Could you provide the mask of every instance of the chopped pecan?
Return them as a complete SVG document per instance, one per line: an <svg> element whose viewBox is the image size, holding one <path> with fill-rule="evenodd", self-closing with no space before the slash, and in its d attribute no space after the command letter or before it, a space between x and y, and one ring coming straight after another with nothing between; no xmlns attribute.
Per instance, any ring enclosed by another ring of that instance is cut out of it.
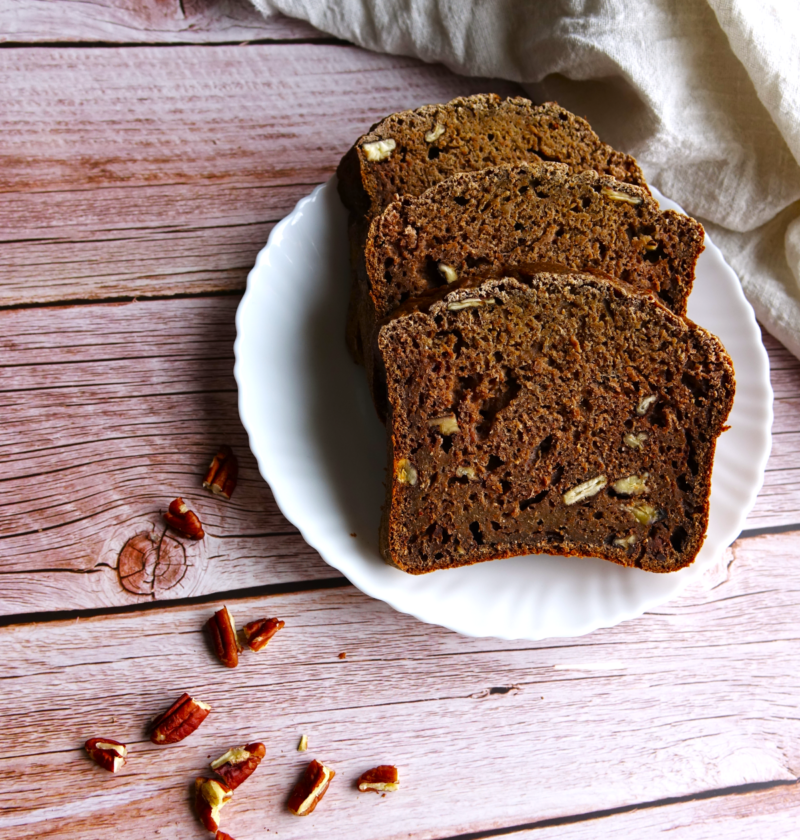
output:
<svg viewBox="0 0 800 840"><path fill-rule="evenodd" d="M244 626L243 632L248 645L255 652L262 650L276 633L285 626L285 622L276 618L264 618L249 623Z"/></svg>
<svg viewBox="0 0 800 840"><path fill-rule="evenodd" d="M256 769L265 755L265 745L259 742L255 742L241 747L233 747L222 756L210 764L211 769L219 775L230 789L234 790L246 780Z"/></svg>
<svg viewBox="0 0 800 840"><path fill-rule="evenodd" d="M297 750L302 752L307 750L308 744L308 739L306 733L302 734L302 735L298 745Z"/></svg>
<svg viewBox="0 0 800 840"><path fill-rule="evenodd" d="M391 765L381 765L365 772L358 779L358 789L363 792L370 791L380 792L387 791L396 791L399 787L398 772L396 767Z"/></svg>
<svg viewBox="0 0 800 840"><path fill-rule="evenodd" d="M242 649L239 644L233 619L226 606L222 606L206 623L216 653L222 664L232 669L238 665L239 653Z"/></svg>
<svg viewBox="0 0 800 840"><path fill-rule="evenodd" d="M188 508L182 498L178 497L171 502L168 509L163 515L165 520L169 526L182 535L195 540L199 540L203 538L205 534L201 523L196 514Z"/></svg>
<svg viewBox="0 0 800 840"><path fill-rule="evenodd" d="M235 840L230 835L220 830L216 832L215 840Z"/></svg>
<svg viewBox="0 0 800 840"><path fill-rule="evenodd" d="M128 751L126 745L112 739L104 738L91 738L85 742L85 748L90 757L99 765L110 772L115 773L124 765Z"/></svg>
<svg viewBox="0 0 800 840"><path fill-rule="evenodd" d="M325 794L331 781L335 775L334 771L314 759L306 768L302 777L295 786L287 803L289 811L298 816L304 816L310 814Z"/></svg>
<svg viewBox="0 0 800 840"><path fill-rule="evenodd" d="M199 727L210 711L210 706L184 693L172 707L154 720L150 740L155 744L171 744L181 741L190 735Z"/></svg>
<svg viewBox="0 0 800 840"><path fill-rule="evenodd" d="M237 483L238 473L238 460L230 447L224 444L213 458L203 481L203 487L210 490L215 494L230 499Z"/></svg>
<svg viewBox="0 0 800 840"><path fill-rule="evenodd" d="M219 830L220 810L231 798L233 793L226 785L216 780L198 777L195 783L195 802L197 814L206 829L215 833Z"/></svg>

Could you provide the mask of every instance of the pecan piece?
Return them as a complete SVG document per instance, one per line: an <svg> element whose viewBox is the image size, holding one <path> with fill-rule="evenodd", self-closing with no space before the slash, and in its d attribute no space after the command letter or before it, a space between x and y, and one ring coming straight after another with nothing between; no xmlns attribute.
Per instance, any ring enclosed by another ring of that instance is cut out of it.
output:
<svg viewBox="0 0 800 840"><path fill-rule="evenodd" d="M203 487L229 500L237 484L238 472L238 460L230 447L224 444L213 458L203 481Z"/></svg>
<svg viewBox="0 0 800 840"><path fill-rule="evenodd" d="M85 743L85 748L90 757L101 767L115 774L126 763L127 747L123 744L112 739L104 738L90 738Z"/></svg>
<svg viewBox="0 0 800 840"><path fill-rule="evenodd" d="M172 707L154 720L150 739L154 744L172 744L183 740L195 731L210 712L210 706L184 693Z"/></svg>
<svg viewBox="0 0 800 840"><path fill-rule="evenodd" d="M164 519L171 528L180 534L194 540L201 540L204 536L204 531L201 522L195 513L189 509L182 498L178 497L171 502L168 509L163 515Z"/></svg>
<svg viewBox="0 0 800 840"><path fill-rule="evenodd" d="M230 835L220 830L216 832L215 840L235 840Z"/></svg>
<svg viewBox="0 0 800 840"><path fill-rule="evenodd" d="M195 783L195 805L198 816L206 829L212 832L219 831L220 810L231 798L233 793L226 785L216 780L198 777Z"/></svg>
<svg viewBox="0 0 800 840"><path fill-rule="evenodd" d="M246 780L256 769L265 755L265 745L259 742L255 742L241 747L235 747L230 749L222 756L210 764L211 769L219 775L230 789L234 790Z"/></svg>
<svg viewBox="0 0 800 840"><path fill-rule="evenodd" d="M243 632L248 645L255 652L262 650L276 633L285 626L285 622L275 618L264 618L249 623L244 626Z"/></svg>
<svg viewBox="0 0 800 840"><path fill-rule="evenodd" d="M242 649L239 644L233 619L226 606L222 606L206 623L216 653L222 664L232 669L238 665L239 653Z"/></svg>
<svg viewBox="0 0 800 840"><path fill-rule="evenodd" d="M381 765L365 772L358 779L358 789L363 792L370 791L380 792L385 791L396 791L399 787L398 772L396 767L391 765Z"/></svg>
<svg viewBox="0 0 800 840"><path fill-rule="evenodd" d="M306 768L302 777L295 786L287 803L289 811L298 816L304 816L313 812L316 806L325 794L331 781L335 777L335 772L314 759Z"/></svg>

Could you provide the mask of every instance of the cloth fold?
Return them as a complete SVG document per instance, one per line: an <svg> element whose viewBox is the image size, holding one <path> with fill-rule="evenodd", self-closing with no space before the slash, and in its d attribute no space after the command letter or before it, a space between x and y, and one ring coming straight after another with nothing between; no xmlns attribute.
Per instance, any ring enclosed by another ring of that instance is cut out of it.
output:
<svg viewBox="0 0 800 840"><path fill-rule="evenodd" d="M520 83L534 101L554 100L589 120L602 139L637 158L649 182L701 220L739 276L745 292L763 325L800 358L800 27L800 4L783 0L559 0L543 3L526 0L337 0L336 4L309 0L251 0L266 15L279 12L308 21L321 30L375 51L414 56L429 62L439 62L461 74L506 78Z"/></svg>

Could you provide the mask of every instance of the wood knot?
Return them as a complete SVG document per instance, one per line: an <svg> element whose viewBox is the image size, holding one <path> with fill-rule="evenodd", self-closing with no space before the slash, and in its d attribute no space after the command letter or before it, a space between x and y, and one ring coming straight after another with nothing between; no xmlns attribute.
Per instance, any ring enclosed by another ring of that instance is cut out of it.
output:
<svg viewBox="0 0 800 840"><path fill-rule="evenodd" d="M165 531L160 536L151 531L138 533L126 541L119 554L117 569L120 582L124 589L136 595L150 596L157 599L180 583L186 574L188 566L185 548L178 540Z"/></svg>

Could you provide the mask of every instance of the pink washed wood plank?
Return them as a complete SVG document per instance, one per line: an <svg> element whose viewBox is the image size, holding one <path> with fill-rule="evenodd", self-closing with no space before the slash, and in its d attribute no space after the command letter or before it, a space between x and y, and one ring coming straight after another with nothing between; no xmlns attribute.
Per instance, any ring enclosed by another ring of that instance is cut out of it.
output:
<svg viewBox="0 0 800 840"><path fill-rule="evenodd" d="M0 230L15 241L0 242L6 260L0 267L0 301L9 304L22 301L92 300L147 295L202 293L243 290L248 273L275 223L317 184L298 184L286 186L235 189L220 185L180 185L128 188L111 186L100 190L57 193L8 193L0 205Z"/></svg>
<svg viewBox="0 0 800 840"><path fill-rule="evenodd" d="M283 217L315 185L329 179L343 153L374 121L393 111L480 91L518 92L511 83L459 77L440 67L401 57L376 55L353 47L313 44L266 45L168 48L146 47L88 49L15 49L0 51L0 76L8 81L0 95L0 193L0 244L7 255L0 266L0 305L8 304L242 289L248 270L274 222Z"/></svg>
<svg viewBox="0 0 800 840"><path fill-rule="evenodd" d="M313 552L280 513L266 483L260 477L238 417L232 349L237 297L4 311L0 313L0 452L4 467L0 491L0 614L120 605L270 584L339 576ZM141 548L147 553L149 535L158 540L164 528L159 512L177 495L185 498L204 523L208 536L200 544L181 539L178 546L167 543L181 569L157 580L151 573L156 554L148 561L151 572L127 581L131 567L118 561L127 540L143 534ZM203 491L201 481L212 455L226 442L238 453L241 467L239 485L230 503Z"/></svg>
<svg viewBox="0 0 800 840"><path fill-rule="evenodd" d="M120 43L207 43L267 39L298 40L323 37L322 33L307 23L280 15L266 19L246 0L121 0L94 0L90 3L73 0L0 0L0 43L21 44L87 42Z"/></svg>
<svg viewBox="0 0 800 840"><path fill-rule="evenodd" d="M781 526L800 522L800 362L773 337L762 330L765 345L770 356L771 380L774 392L774 415L772 452L766 470L764 485L745 525L746 529Z"/></svg>
<svg viewBox="0 0 800 840"><path fill-rule="evenodd" d="M226 809L224 827L239 840L257 837L440 838L569 817L749 784L796 780L800 751L800 722L795 712L798 689L798 583L795 570L796 536L775 535L742 541L724 562L672 604L636 620L577 639L530 643L464 638L397 613L351 588L227 601L239 624L262 615L279 616L288 623L261 656L244 655L235 672L216 664L201 629L218 602L76 621L8 627L0 631L0 659L4 664L4 702L0 708L0 776L5 794L0 806L0 838L25 836L75 838L205 837L192 815L188 793L191 780L229 746L260 737L267 746L267 758ZM149 720L186 689L212 705L212 714L197 733L179 745L156 749L144 737ZM302 765L315 756L338 772L330 791L313 816L301 821L285 812L285 799ZM92 766L80 750L83 739L98 734L130 743L132 756L124 772L115 778ZM400 766L402 790L385 798L357 794L352 783L368 767L390 761ZM654 837L665 812L651 807L635 816L633 836ZM303 732L309 734L309 752L300 756L294 748ZM591 837L619 837L597 820ZM758 838L791 837L765 829ZM731 810L725 799L716 812Z"/></svg>
<svg viewBox="0 0 800 840"><path fill-rule="evenodd" d="M673 840L784 840L795 836L800 815L800 786L793 784L743 794L727 795L643 809L601 818L548 827L536 828L503 834L509 840L592 840L624 837Z"/></svg>

